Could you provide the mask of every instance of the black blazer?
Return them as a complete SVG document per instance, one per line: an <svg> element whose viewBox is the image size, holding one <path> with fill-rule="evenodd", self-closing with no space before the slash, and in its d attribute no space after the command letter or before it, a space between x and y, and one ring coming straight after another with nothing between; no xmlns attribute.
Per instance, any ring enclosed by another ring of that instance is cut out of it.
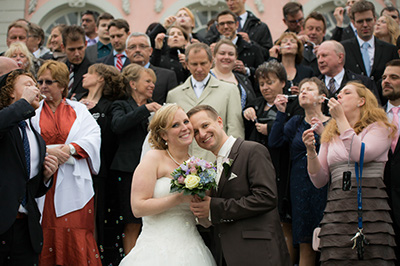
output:
<svg viewBox="0 0 400 266"><path fill-rule="evenodd" d="M345 28L339 27L335 27L335 28L332 33L331 40L335 40L339 42L347 40L355 37L354 31L351 26L350 24Z"/></svg>
<svg viewBox="0 0 400 266"><path fill-rule="evenodd" d="M290 85L298 86L301 81L306 78L310 78L314 76L314 73L311 67L301 64L295 64L296 72L296 74L293 80L291 81L288 80L286 83L286 88L288 89L292 86Z"/></svg>
<svg viewBox="0 0 400 266"><path fill-rule="evenodd" d="M386 63L394 59L400 58L397 52L397 48L393 45L380 40L374 37L375 41L375 46L374 63L372 67L370 77L376 84L379 93L380 99L382 103L386 103L387 100L383 98L382 94L381 83L381 78L383 74L385 69ZM360 46L356 37L342 42L345 49L346 55L345 68L348 69L357 74L365 75L366 77L366 72L361 53Z"/></svg>
<svg viewBox="0 0 400 266"><path fill-rule="evenodd" d="M114 63L114 56L113 52L115 51L111 51L110 54L104 57L97 60L97 63L103 63L107 65L115 66ZM126 57L126 59L122 67L122 69L127 66L131 63L128 57Z"/></svg>
<svg viewBox="0 0 400 266"><path fill-rule="evenodd" d="M153 101L154 101L162 105L166 102L166 98L169 91L178 86L178 84L176 76L174 71L167 69L159 67L154 66L150 64L149 68L152 69L155 73L157 79L155 84L155 88L153 92L153 98L152 96Z"/></svg>
<svg viewBox="0 0 400 266"><path fill-rule="evenodd" d="M388 160L385 166L384 176L384 180L389 198L388 202L392 210L393 225L395 230L396 238L398 242L397 244L400 244L400 238L398 237L400 234L400 180L399 176L400 170L400 139L399 137L394 153L390 148L388 154ZM387 107L386 105L383 107L386 112Z"/></svg>
<svg viewBox="0 0 400 266"><path fill-rule="evenodd" d="M319 70L318 65L317 58L313 51L314 49L315 48L311 45L306 44L305 46L304 44L303 56L302 65L309 66L313 71L315 76L317 76L321 74Z"/></svg>
<svg viewBox="0 0 400 266"><path fill-rule="evenodd" d="M158 49L154 49L150 61L151 65L163 68L172 70L175 74L179 84L183 84L190 75L190 71L183 67L179 60L178 53L178 49L181 53L185 54L185 49L173 48L168 47L164 49L164 46L162 50ZM167 46L167 44L164 45Z"/></svg>
<svg viewBox="0 0 400 266"><path fill-rule="evenodd" d="M244 25L243 24L242 32L246 32L249 36L249 37L253 44L257 46L261 49L263 56L264 60L267 60L269 57L269 49L273 46L272 37L268 26L258 18L251 12L247 11L248 15L247 19ZM205 38L205 42L209 45L220 40L220 35L216 27L216 24L213 24L207 32Z"/></svg>
<svg viewBox="0 0 400 266"><path fill-rule="evenodd" d="M247 96L246 101L246 105L256 99L256 95L253 88L251 81L244 75L239 73L233 72L234 75L239 84L243 87L246 92ZM239 87L238 85L238 87L240 94L241 96L242 94L242 93Z"/></svg>
<svg viewBox="0 0 400 266"><path fill-rule="evenodd" d="M255 71L259 65L261 65L264 61L262 51L259 47L254 44L246 42L240 35L237 35L238 38L236 44L237 50L238 60L241 60L245 66L249 68L251 73L250 77L253 77L255 75ZM249 79L252 80L252 78Z"/></svg>
<svg viewBox="0 0 400 266"><path fill-rule="evenodd" d="M92 45L87 47L85 51L85 57L86 57L92 62L97 62L98 58L98 56L97 43L96 45Z"/></svg>
<svg viewBox="0 0 400 266"><path fill-rule="evenodd" d="M391 215L393 220L393 224L394 232L396 236L396 244L399 248L400 242L400 181L399 175L400 171L400 139L399 137L394 153L390 148L388 154L388 160L386 163L384 171L384 182L386 186L386 190L388 194L388 202L391 209ZM400 249L398 248L395 251L399 263L400 261ZM387 107L386 105L383 107L386 112Z"/></svg>
<svg viewBox="0 0 400 266"><path fill-rule="evenodd" d="M82 86L83 75L87 73L88 69L92 64L93 63L89 61L89 59L85 57L80 65L75 65L74 72L74 82L71 90L69 93L67 98L71 98L72 94L77 94L85 92L87 92L87 89L84 89ZM70 69L71 64L68 59L66 63L68 69Z"/></svg>
<svg viewBox="0 0 400 266"><path fill-rule="evenodd" d="M119 145L111 165L111 170L115 170L124 172L133 173L137 165L139 164L142 146L147 134L147 130L149 122L148 120L150 113L145 105L139 106L131 96L126 100L117 100L112 105L112 116L111 127L113 131L118 137Z"/></svg>
<svg viewBox="0 0 400 266"><path fill-rule="evenodd" d="M19 207L24 197L28 200L25 207L28 211L29 236L35 253L40 253L43 245L43 238L42 229L39 221L41 215L36 203L35 198L43 196L47 192L50 187L45 186L43 180L43 166L46 150L45 143L40 135L31 127L36 137L39 147L39 152L40 156L39 161L39 173L34 177L30 179L27 171L22 139L17 123L20 121L25 120L35 115L35 110L26 100L21 99L7 107L0 110L0 166L1 171L0 178L0 211L1 215L0 224L0 234L4 233L12 226L16 219Z"/></svg>
<svg viewBox="0 0 400 266"><path fill-rule="evenodd" d="M339 90L338 88L334 94L331 94L327 96L330 97L335 97L336 99L338 94L344 86L350 81L359 81L363 84L369 89L370 89L372 93L376 96L379 103L380 103L380 99L378 90L375 83L369 78L368 77L363 75L357 74L347 69L345 69L345 71L344 76L340 85ZM318 78L325 82L326 75L322 75L321 74Z"/></svg>

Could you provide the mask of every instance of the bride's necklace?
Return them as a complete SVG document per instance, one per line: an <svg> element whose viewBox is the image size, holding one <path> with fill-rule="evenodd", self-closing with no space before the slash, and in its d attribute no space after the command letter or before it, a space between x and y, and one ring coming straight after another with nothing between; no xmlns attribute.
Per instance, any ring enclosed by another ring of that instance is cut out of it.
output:
<svg viewBox="0 0 400 266"><path fill-rule="evenodd" d="M170 158L179 166L182 165L176 161L178 160L175 160L173 156L170 154L169 149L166 149L167 152ZM188 156L189 157L190 157L189 153Z"/></svg>

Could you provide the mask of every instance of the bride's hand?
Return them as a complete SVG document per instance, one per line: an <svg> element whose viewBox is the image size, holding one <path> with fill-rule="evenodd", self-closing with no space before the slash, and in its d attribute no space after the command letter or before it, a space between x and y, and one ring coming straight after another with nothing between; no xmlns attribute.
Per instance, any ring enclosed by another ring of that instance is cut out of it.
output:
<svg viewBox="0 0 400 266"><path fill-rule="evenodd" d="M194 197L191 195L184 195L182 191L180 194L179 192L179 198L182 203L188 203L192 202L192 201Z"/></svg>

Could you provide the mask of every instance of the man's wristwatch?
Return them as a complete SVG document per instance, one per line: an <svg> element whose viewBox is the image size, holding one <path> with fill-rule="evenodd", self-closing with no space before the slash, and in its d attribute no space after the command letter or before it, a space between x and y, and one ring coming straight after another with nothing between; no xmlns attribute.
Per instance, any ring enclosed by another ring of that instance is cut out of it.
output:
<svg viewBox="0 0 400 266"><path fill-rule="evenodd" d="M75 147L71 144L68 144L70 149L70 155L76 155L76 151Z"/></svg>

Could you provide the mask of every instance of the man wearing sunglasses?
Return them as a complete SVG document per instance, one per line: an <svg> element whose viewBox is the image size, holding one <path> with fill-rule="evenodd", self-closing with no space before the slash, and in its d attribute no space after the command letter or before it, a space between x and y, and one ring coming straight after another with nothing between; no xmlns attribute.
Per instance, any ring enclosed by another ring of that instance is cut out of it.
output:
<svg viewBox="0 0 400 266"><path fill-rule="evenodd" d="M237 34L240 35L247 42L257 46L261 49L265 61L269 58L269 49L273 46L271 33L267 25L258 18L251 12L246 10L245 7L246 0L225 0L226 3L229 10L235 14L238 18L239 23L238 25ZM221 36L217 28L217 24L213 24L210 28L205 38L207 44L211 44L218 41Z"/></svg>
<svg viewBox="0 0 400 266"><path fill-rule="evenodd" d="M350 11L350 16L357 30L357 36L351 39L342 42L345 49L346 55L345 68L350 70L357 74L361 74L370 77L377 85L380 98L382 104L386 103L388 100L382 97L382 89L380 80L384 71L386 63L393 59L398 59L397 49L394 45L381 41L374 37L373 32L376 21L374 4L368 1L360 0L353 5Z"/></svg>
<svg viewBox="0 0 400 266"><path fill-rule="evenodd" d="M283 16L284 16L283 20L284 24L286 24L288 28L285 32L295 32L296 34L300 33L303 29L304 18L303 9L302 5L300 3L296 2L289 2L283 6Z"/></svg>
<svg viewBox="0 0 400 266"><path fill-rule="evenodd" d="M229 10L221 11L217 16L217 29L221 36L223 36L227 39L231 40L235 44L237 48L237 58L235 66L233 70L243 74L250 78L253 82L252 77L254 76L256 68L264 62L264 61L261 49L257 46L244 40L240 34L237 34L239 23L237 16Z"/></svg>

